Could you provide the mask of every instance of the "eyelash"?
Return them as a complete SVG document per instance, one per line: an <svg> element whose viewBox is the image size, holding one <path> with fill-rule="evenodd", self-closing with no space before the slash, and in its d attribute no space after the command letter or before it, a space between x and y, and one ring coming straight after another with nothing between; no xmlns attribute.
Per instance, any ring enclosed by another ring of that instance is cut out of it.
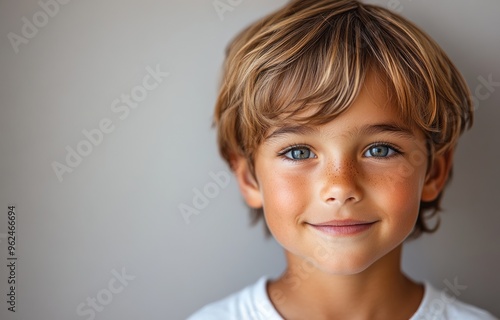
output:
<svg viewBox="0 0 500 320"><path fill-rule="evenodd" d="M372 157L375 158L381 159L383 160L392 158L398 156L404 155L404 152L401 151L401 149L390 143L382 141L378 141L371 144L364 153L365 153L369 150L374 147L380 146L387 147L391 149L396 153L392 155L384 157Z"/></svg>
<svg viewBox="0 0 500 320"><path fill-rule="evenodd" d="M294 144L287 147L283 150L279 152L278 151L278 156L287 161L296 162L307 160L308 159L303 159L301 160L297 159L293 159L286 156L286 154L295 149L301 149L301 148L310 150L312 153L311 147L307 145L301 144Z"/></svg>
<svg viewBox="0 0 500 320"><path fill-rule="evenodd" d="M382 141L378 141L373 143L369 146L366 149L363 153L363 155L371 149L375 147L386 147L391 149L396 153L389 156L384 157L380 157L372 156L367 158L374 158L382 160L387 160L392 158L398 156L404 155L404 153L397 147L390 143ZM301 159L293 159L286 156L286 154L295 149L305 148L314 153L311 147L305 144L294 144L287 147L283 150L278 152L278 156L284 160L294 162L298 162L306 160L311 158Z"/></svg>

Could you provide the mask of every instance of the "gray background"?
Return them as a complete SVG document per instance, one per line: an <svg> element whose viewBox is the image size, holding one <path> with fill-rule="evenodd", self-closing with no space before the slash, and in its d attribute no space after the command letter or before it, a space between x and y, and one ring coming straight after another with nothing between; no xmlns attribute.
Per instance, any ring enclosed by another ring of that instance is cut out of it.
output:
<svg viewBox="0 0 500 320"><path fill-rule="evenodd" d="M210 172L228 172L217 153L214 132L210 126L224 48L233 35L249 23L282 5L285 1L231 1L233 10L218 16L212 0L142 1L70 1L40 27L37 34L19 46L17 54L7 36L11 32L21 36L25 16L30 22L42 9L37 0L0 0L0 7L0 294L0 319L90 319L76 313L77 306L92 296L107 300L102 311L96 314L96 319L182 319L206 303L218 299L255 281L262 275L278 276L284 267L283 253L274 240L264 238L261 226L250 228L248 215L232 176L228 186L215 188ZM475 127L461 138L455 163L455 177L445 196L441 227L438 233L410 243L404 253L404 269L417 280L427 279L439 289L446 289L445 281L455 281L468 287L457 297L500 315L500 294L499 205L499 112L500 92L498 85L490 92L482 88L478 106ZM500 2L493 0L470 1L444 0L374 1L398 11L418 24L441 44L464 75L473 91L481 85L481 77L500 82ZM103 118L111 119L114 128L60 183L51 165L54 161L65 163L66 145L74 149L85 137L81 131L95 129ZM110 108L112 101L139 86L149 67L157 67L170 74L123 120ZM7 312L7 205L16 204L17 220L17 313ZM186 225L178 207L182 204L191 206L195 192L208 186L217 195ZM120 291L109 296L109 284L123 268L132 277Z"/></svg>

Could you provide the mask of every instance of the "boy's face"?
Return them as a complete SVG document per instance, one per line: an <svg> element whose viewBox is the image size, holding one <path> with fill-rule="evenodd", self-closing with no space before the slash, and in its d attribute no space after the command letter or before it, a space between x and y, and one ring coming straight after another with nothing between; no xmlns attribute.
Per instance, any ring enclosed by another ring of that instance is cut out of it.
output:
<svg viewBox="0 0 500 320"><path fill-rule="evenodd" d="M319 269L332 274L354 274L362 271L400 245L411 232L417 219L420 200L430 201L436 198L446 182L452 155L436 156L431 172L426 177L427 155L423 133L406 127L401 121L395 105L388 97L385 83L373 73L367 75L364 87L357 98L347 111L325 125L313 127L273 128L258 149L255 156L255 174L258 181L253 180L243 158L239 159L235 172L242 192L248 204L255 208L263 207L266 221L271 232L279 243L285 248L289 257L307 259Z"/></svg>

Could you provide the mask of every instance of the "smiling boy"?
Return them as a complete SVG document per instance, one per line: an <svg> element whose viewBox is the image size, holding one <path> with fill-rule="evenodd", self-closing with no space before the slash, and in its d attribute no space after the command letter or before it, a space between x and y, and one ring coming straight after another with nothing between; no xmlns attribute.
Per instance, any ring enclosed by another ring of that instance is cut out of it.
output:
<svg viewBox="0 0 500 320"><path fill-rule="evenodd" d="M244 199L256 217L264 218L269 231L285 250L287 268L279 279L261 278L257 283L202 309L189 319L496 319L485 311L450 298L442 308L436 308L436 301L445 297L428 283L416 283L401 271L402 244L408 237L435 231L426 221L438 212L443 191L451 176L454 150L461 133L472 125L473 109L465 81L438 45L409 21L383 8L351 0L335 1L294 1L250 26L238 35L228 48L223 79L215 111L215 122L221 154L234 172Z"/></svg>

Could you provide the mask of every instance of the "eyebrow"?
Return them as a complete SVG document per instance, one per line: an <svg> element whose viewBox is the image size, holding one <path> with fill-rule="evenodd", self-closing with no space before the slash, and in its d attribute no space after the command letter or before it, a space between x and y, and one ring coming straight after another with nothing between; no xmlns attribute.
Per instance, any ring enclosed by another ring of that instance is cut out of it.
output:
<svg viewBox="0 0 500 320"><path fill-rule="evenodd" d="M380 133L387 133L404 138L409 139L415 139L415 136L412 130L409 128L396 123L390 122L392 123L367 124L346 134L350 137L357 135L372 135ZM301 135L318 134L320 130L316 127L314 127L303 125L293 125L289 126L285 125L277 129L269 135L264 139L265 141L277 139L278 137L289 134Z"/></svg>
<svg viewBox="0 0 500 320"><path fill-rule="evenodd" d="M416 139L414 132L409 128L405 126L395 123L382 123L380 124L366 125L360 128L358 132L356 132L360 135L371 135L379 133L389 133L403 138L412 139Z"/></svg>
<svg viewBox="0 0 500 320"><path fill-rule="evenodd" d="M265 138L264 140L272 140L284 135L290 134L301 135L315 134L319 133L319 129L315 127L301 125L297 125L289 126L285 125L277 129Z"/></svg>

